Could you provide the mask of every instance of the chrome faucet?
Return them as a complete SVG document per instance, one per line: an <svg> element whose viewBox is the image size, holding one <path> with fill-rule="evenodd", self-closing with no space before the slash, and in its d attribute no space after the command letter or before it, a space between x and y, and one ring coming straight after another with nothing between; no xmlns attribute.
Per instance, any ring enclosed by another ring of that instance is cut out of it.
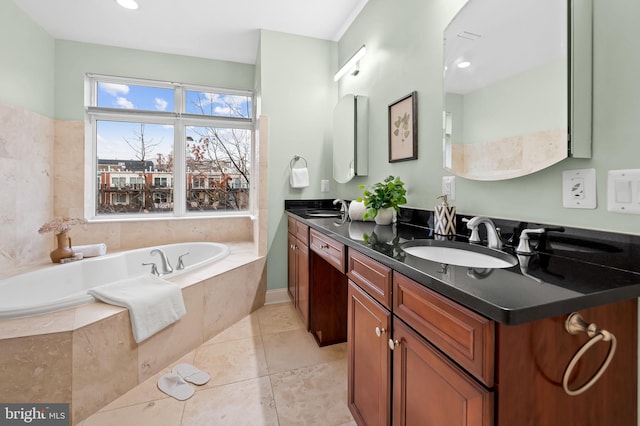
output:
<svg viewBox="0 0 640 426"><path fill-rule="evenodd" d="M340 211L343 216L348 214L346 202L343 200L338 198L338 199L333 200L333 205L338 205L336 204L340 203Z"/></svg>
<svg viewBox="0 0 640 426"><path fill-rule="evenodd" d="M498 230L492 220L486 217L476 216L468 221L466 227L472 231L469 239L469 243L478 244L482 242L478 232L478 228L480 224L484 224L487 232L488 247L494 249L501 250L503 246Z"/></svg>
<svg viewBox="0 0 640 426"><path fill-rule="evenodd" d="M150 253L152 256L158 253L161 257L162 263L162 274L168 274L173 272L173 268L172 268L168 259L166 255L162 250L158 249L153 249Z"/></svg>

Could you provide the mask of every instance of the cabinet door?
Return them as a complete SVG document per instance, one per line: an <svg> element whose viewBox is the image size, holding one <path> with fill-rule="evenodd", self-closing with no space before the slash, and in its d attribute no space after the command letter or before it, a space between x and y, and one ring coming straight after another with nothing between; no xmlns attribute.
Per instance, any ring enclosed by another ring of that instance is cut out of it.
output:
<svg viewBox="0 0 640 426"><path fill-rule="evenodd" d="M398 319L394 318L393 333L396 344L393 355L393 425L438 426L489 426L493 424L493 394L486 389Z"/></svg>
<svg viewBox="0 0 640 426"><path fill-rule="evenodd" d="M348 406L358 425L379 426L388 425L390 420L390 351L388 345L390 322L390 312L350 281L348 291L348 384Z"/></svg>
<svg viewBox="0 0 640 426"><path fill-rule="evenodd" d="M309 248L299 240L296 239L297 243L296 256L297 287L296 288L296 307L302 318L306 329L309 330Z"/></svg>
<svg viewBox="0 0 640 426"><path fill-rule="evenodd" d="M287 287L289 295L295 306L296 303L296 287L297 275L296 270L297 266L296 257L296 239L293 234L289 233L288 236L288 287Z"/></svg>

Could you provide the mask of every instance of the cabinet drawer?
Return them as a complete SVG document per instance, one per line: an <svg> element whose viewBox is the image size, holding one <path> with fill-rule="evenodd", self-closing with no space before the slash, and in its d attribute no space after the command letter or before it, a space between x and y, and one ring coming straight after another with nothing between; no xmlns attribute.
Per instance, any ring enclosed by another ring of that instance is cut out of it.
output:
<svg viewBox="0 0 640 426"><path fill-rule="evenodd" d="M380 303L391 310L392 297L391 299L392 277L392 270L388 267L354 250L349 249L348 254L347 276L354 282Z"/></svg>
<svg viewBox="0 0 640 426"><path fill-rule="evenodd" d="M328 262L337 268L341 273L345 273L345 249L344 245L320 233L311 228L309 238L309 245L310 249L319 255Z"/></svg>
<svg viewBox="0 0 640 426"><path fill-rule="evenodd" d="M494 385L494 351L495 331L493 322L446 298L418 283L394 271L393 278L393 311L397 315L429 341L482 382L490 387Z"/></svg>
<svg viewBox="0 0 640 426"><path fill-rule="evenodd" d="M294 235L302 244L308 245L309 241L309 227L306 225L288 216L288 232Z"/></svg>

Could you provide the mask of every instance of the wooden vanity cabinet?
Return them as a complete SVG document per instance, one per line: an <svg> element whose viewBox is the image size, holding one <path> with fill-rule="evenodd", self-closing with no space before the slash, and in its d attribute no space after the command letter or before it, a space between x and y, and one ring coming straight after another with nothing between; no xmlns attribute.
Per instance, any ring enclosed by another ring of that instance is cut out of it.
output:
<svg viewBox="0 0 640 426"><path fill-rule="evenodd" d="M289 216L288 222L288 292L296 309L301 316L307 330L309 329L309 284L310 280L309 267L309 227Z"/></svg>
<svg viewBox="0 0 640 426"><path fill-rule="evenodd" d="M403 322L394 316L393 323L393 339L394 343L393 358L393 421L393 425L406 425L425 426L429 425L466 426L493 426L493 393L485 388Z"/></svg>
<svg viewBox="0 0 640 426"><path fill-rule="evenodd" d="M492 393L425 339L424 333L463 360L474 360L468 364L486 364L483 360L485 342L492 349L493 323L431 292L423 292L424 287L370 258L354 250L349 250L347 275L349 279L348 348L348 406L358 425L443 425L490 426L493 421L493 404ZM392 314L392 309L401 311L411 327ZM492 364L493 358L488 356L486 363ZM393 384L390 378L393 370Z"/></svg>
<svg viewBox="0 0 640 426"><path fill-rule="evenodd" d="M388 343L391 326L391 313L352 281L349 281L348 300L348 335L347 339L348 363L348 406L358 425L388 425L390 420L390 396L391 358Z"/></svg>
<svg viewBox="0 0 640 426"><path fill-rule="evenodd" d="M311 332L319 346L325 346L345 342L347 338L347 278L345 274L345 259L346 249L344 245L325 235L311 229L309 234L310 260L310 282L309 287L310 299L309 323Z"/></svg>
<svg viewBox="0 0 640 426"><path fill-rule="evenodd" d="M348 406L357 423L361 425L388 425L390 420L390 398L391 356L388 342L391 335L391 293L392 273L391 269L353 250L348 250L347 275L349 279L348 303Z"/></svg>

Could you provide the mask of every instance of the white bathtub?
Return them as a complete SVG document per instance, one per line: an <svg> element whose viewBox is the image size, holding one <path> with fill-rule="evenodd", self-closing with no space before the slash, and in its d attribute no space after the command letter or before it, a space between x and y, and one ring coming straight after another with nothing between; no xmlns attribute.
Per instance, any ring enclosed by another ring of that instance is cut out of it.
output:
<svg viewBox="0 0 640 426"><path fill-rule="evenodd" d="M17 318L56 311L96 301L93 297L87 294L87 289L111 282L151 272L150 266L142 266L142 263L154 262L162 272L161 260L158 255L153 256L149 253L154 249L161 249L166 255L175 271L162 277L169 280L184 273L221 259L229 254L229 249L225 244L206 242L196 242L194 243L181 243L150 247L121 252L65 264L52 266L0 280L0 319ZM181 270L176 269L179 255L190 253L183 257L185 268Z"/></svg>

